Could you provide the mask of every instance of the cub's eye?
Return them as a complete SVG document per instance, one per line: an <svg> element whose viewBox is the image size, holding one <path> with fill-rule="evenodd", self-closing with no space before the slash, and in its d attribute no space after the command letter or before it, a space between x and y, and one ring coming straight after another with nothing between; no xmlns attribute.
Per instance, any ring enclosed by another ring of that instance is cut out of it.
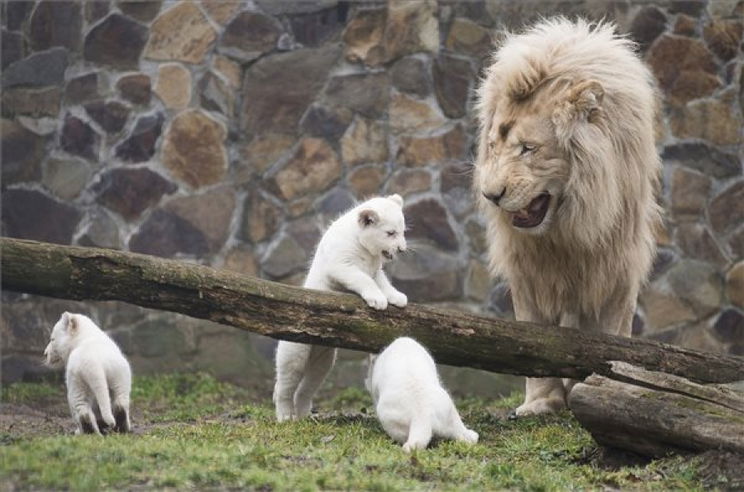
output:
<svg viewBox="0 0 744 492"><path fill-rule="evenodd" d="M387 231L386 233L388 237L394 237L396 236L396 232L394 231Z"/></svg>
<svg viewBox="0 0 744 492"><path fill-rule="evenodd" d="M537 146L533 144L523 143L522 143L520 155L524 155L534 151L535 149L536 151Z"/></svg>

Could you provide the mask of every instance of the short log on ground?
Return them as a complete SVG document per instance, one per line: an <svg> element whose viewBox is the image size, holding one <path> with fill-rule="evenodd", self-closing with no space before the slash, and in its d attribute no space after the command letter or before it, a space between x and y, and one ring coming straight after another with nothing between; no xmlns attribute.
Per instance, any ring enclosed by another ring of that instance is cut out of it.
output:
<svg viewBox="0 0 744 492"><path fill-rule="evenodd" d="M681 377L659 372L650 371L622 362L612 362L610 378L595 374L573 388L569 398L569 406L578 420L593 436L598 443L610 447L623 449L652 457L658 457L677 452L694 452L718 449L744 453L744 393L727 386L711 384L705 385L694 383Z"/></svg>

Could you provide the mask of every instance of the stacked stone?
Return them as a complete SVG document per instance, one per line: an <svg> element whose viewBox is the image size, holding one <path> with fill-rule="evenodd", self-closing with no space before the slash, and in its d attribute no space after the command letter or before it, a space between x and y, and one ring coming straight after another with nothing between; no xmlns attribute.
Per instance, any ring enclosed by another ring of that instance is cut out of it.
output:
<svg viewBox="0 0 744 492"><path fill-rule="evenodd" d="M486 268L484 226L473 207L469 182L475 134L471 95L494 39L502 32L557 13L611 18L636 38L659 80L666 102L659 141L665 164L664 204L670 213L658 238L662 248L635 323L636 333L711 350L744 351L743 181L742 176L742 2L664 1L655 6L646 2L530 2L492 1L438 2L431 0L350 3L331 0L296 2L209 0L175 2L119 0L93 2L46 0L2 2L2 234L67 244L108 247L193 261L299 284L324 225L355 202L382 192L404 195L413 251L391 267L392 280L415 301L444 303L511 317L508 287L490 279ZM182 348L178 360L193 360L201 352L214 353L209 337L245 337L233 330L205 329L203 344L183 317L101 303L85 304L80 310L93 311L104 326L123 326L118 335L141 366L154 367L165 349L152 351L135 340L153 338L157 324L165 340ZM60 302L3 294L3 376L23 377L43 347L44 332L58 316ZM19 336L20 319L27 320L28 339Z"/></svg>

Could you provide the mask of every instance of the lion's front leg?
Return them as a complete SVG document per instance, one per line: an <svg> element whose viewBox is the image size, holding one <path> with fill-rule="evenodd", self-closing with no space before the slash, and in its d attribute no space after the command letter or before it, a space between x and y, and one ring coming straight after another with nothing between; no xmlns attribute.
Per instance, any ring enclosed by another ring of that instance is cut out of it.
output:
<svg viewBox="0 0 744 492"><path fill-rule="evenodd" d="M526 378L525 400L515 411L517 416L537 415L548 413L554 413L564 408L566 404L564 385L560 378ZM512 293L514 306L515 316L518 321L527 321L547 325L556 323L540 314L533 302L525 296L517 294L519 289L513 289Z"/></svg>

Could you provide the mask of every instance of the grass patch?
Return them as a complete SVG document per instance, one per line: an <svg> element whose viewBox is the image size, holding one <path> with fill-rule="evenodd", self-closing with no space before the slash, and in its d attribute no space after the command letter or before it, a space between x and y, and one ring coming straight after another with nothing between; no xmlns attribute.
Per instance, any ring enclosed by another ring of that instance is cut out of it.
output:
<svg viewBox="0 0 744 492"><path fill-rule="evenodd" d="M370 397L358 388L347 389L320 406L325 412L305 421L276 423L270 403L252 404L245 391L200 373L136 378L133 397L135 435L73 436L59 432L27 437L5 432L0 440L0 481L12 488L27 488L88 490L148 487L198 488L233 487L268 490L362 489L367 490L487 490L502 489L551 490L616 488L669 489L702 489L696 460L661 460L642 467L628 467L613 471L603 470L581 459L595 448L592 439L567 412L553 417L505 420L506 408L512 408L522 396L518 394L493 402L471 398L457 402L466 423L480 433L481 442L474 446L442 441L423 452L408 456L387 437L374 417ZM35 398L64 400L64 388L44 385L13 385L3 390L3 402L13 401L31 405Z"/></svg>

